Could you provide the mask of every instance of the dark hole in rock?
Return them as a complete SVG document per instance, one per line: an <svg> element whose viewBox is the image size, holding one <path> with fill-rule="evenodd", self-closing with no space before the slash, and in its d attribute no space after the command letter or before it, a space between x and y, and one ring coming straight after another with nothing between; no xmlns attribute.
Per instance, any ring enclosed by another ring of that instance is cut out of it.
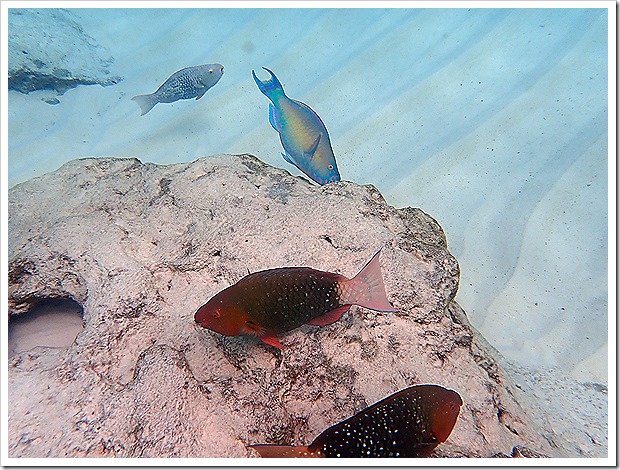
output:
<svg viewBox="0 0 620 470"><path fill-rule="evenodd" d="M54 300L43 300L28 313L12 317L9 323L8 334L9 357L21 352L28 351L37 346L65 348L71 345L79 333L84 329L82 315L84 310L78 303L70 299Z"/></svg>

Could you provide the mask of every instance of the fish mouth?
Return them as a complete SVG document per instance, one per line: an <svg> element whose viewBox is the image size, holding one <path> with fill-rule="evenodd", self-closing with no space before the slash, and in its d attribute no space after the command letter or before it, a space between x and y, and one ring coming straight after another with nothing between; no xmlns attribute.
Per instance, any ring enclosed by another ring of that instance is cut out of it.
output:
<svg viewBox="0 0 620 470"><path fill-rule="evenodd" d="M340 177L339 173L337 173L331 176L320 180L319 183L321 185L329 184L330 183L337 182L341 181L341 177Z"/></svg>
<svg viewBox="0 0 620 470"><path fill-rule="evenodd" d="M331 177L327 180L327 183L337 182L341 181L341 179L340 175L335 175Z"/></svg>
<svg viewBox="0 0 620 470"><path fill-rule="evenodd" d="M202 308L197 310L194 316L195 322L204 328L208 328L209 323L208 320L208 316L203 312L201 312Z"/></svg>

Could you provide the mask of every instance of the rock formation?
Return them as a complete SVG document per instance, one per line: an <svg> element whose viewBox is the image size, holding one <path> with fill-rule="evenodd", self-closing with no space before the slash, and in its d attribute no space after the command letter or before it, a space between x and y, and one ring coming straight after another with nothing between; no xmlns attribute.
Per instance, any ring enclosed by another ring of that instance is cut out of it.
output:
<svg viewBox="0 0 620 470"><path fill-rule="evenodd" d="M563 455L554 443L552 431L533 424L525 408L514 399L510 382L498 364L495 354L469 325L466 315L455 301L460 267L449 251L441 225L418 208L391 208L373 186L340 182L320 187L263 163L251 155L226 155L199 159L191 163L160 166L133 159L84 159L68 162L57 171L15 186L9 193L9 315L25 315L44 299L71 299L82 306L85 328L68 349L38 348L12 356L9 368L9 457L119 456L128 457L257 457L247 443L306 444L326 428L401 388L418 383L437 383L460 392L465 404L451 437L434 452L438 457L481 457L520 455ZM304 326L280 337L286 347L282 352L248 337L225 337L196 326L192 314L209 298L248 273L273 267L308 266L352 277L382 247L381 262L389 301L400 311L384 314L354 307L339 321L326 327Z"/></svg>
<svg viewBox="0 0 620 470"><path fill-rule="evenodd" d="M9 13L8 54L8 88L26 93L38 90L52 90L60 94L79 85L87 85L98 84L104 86L115 84L123 78L110 75L109 67L114 60L104 48L83 31L82 27L75 21L69 11L60 9L24 9L10 8ZM50 98L50 103L58 103L57 99Z"/></svg>

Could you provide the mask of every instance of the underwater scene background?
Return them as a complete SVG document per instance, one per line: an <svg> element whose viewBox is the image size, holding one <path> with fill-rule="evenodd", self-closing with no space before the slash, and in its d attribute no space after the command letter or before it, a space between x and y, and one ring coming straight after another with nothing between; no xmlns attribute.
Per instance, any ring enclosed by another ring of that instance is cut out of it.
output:
<svg viewBox="0 0 620 470"><path fill-rule="evenodd" d="M289 96L309 104L320 116L329 131L342 179L376 186L391 205L419 207L436 218L447 234L449 248L461 265L461 283L457 297L475 327L507 358L530 367L556 368L583 381L607 382L607 191L608 139L607 18L605 9L530 9L488 8L406 9L77 9L67 10L86 33L115 60L109 64L110 74L123 79L109 86L80 86L50 100L48 91L9 92L9 186L55 169L70 159L88 156L120 156L158 163L188 162L204 155L248 152L268 163L301 175L299 170L282 159L280 141L268 121L268 102L253 82L251 70L264 77L263 65L275 71ZM189 100L159 105L143 117L132 96L155 91L175 70L204 63L221 63L225 69L222 79L198 101Z"/></svg>

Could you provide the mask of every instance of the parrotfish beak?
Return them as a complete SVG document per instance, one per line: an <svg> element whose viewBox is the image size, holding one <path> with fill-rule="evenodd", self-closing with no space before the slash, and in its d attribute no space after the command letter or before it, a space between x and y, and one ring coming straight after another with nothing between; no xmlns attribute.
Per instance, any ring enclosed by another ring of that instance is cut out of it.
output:
<svg viewBox="0 0 620 470"><path fill-rule="evenodd" d="M336 170L336 174L330 177L326 182L326 184L329 183L340 181L341 181L340 175L337 172L337 170Z"/></svg>
<svg viewBox="0 0 620 470"><path fill-rule="evenodd" d="M252 75L258 87L262 93L267 94L275 90L283 88L281 84L273 72L264 66L263 69L267 71L271 76L267 81L262 81L258 78L252 69Z"/></svg>
<svg viewBox="0 0 620 470"><path fill-rule="evenodd" d="M202 327L207 328L208 326L208 317L206 313L206 309L205 309L201 307L195 314L195 322L201 325Z"/></svg>
<svg viewBox="0 0 620 470"><path fill-rule="evenodd" d="M333 182L341 181L341 178L337 168L334 168L330 174L326 177L322 178L317 175L317 177L315 178L311 178L313 179L322 186Z"/></svg>

